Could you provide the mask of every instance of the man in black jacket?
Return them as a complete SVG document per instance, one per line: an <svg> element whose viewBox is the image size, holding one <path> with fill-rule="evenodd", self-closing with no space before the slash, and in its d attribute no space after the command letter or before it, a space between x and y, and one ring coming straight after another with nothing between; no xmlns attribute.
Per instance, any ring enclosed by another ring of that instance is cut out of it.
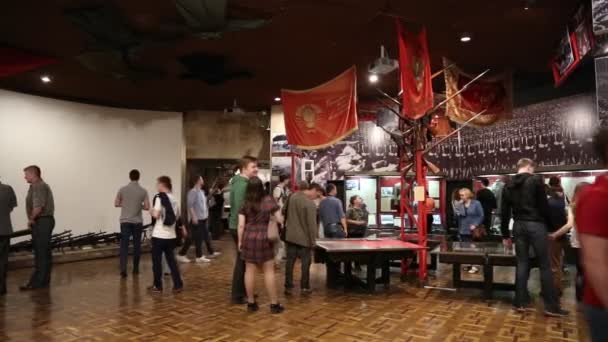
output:
<svg viewBox="0 0 608 342"><path fill-rule="evenodd" d="M544 183L542 177L534 176L535 164L532 160L525 158L517 162L518 172L505 187L502 198L501 223L501 230L504 243L507 247L511 246L509 223L512 216L514 221L513 232L517 262L516 271L516 293L514 305L518 311L525 311L529 304L529 296L527 286L530 268L529 249L531 245L539 265L545 315L554 317L565 316L568 312L561 309L556 291L553 285L548 252L548 238L547 227L551 225L550 213Z"/></svg>

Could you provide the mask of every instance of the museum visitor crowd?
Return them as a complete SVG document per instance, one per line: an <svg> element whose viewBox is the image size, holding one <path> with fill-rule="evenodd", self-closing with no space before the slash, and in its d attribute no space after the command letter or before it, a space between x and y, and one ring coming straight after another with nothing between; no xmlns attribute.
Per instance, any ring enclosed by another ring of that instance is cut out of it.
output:
<svg viewBox="0 0 608 342"><path fill-rule="evenodd" d="M196 257L195 262L208 263L220 254L212 246L209 221L220 222L224 206L224 194L229 191L230 212L228 226L236 247L237 255L233 271L231 298L233 304L246 304L249 312L257 311L255 284L256 272L261 271L270 299L270 313L280 313L286 309L279 303L275 270L285 258L285 296L294 295L293 270L298 258L301 264L300 295L311 295L310 270L313 249L318 238L365 238L369 214L360 196L352 196L345 211L334 184L329 184L324 188L318 184L303 182L297 183L297 192L289 193L289 176L281 174L278 184L271 192L258 176L258 166L255 157L245 156L228 184L214 184L208 198L203 190L204 180L199 174L192 177L186 203L186 217L182 219L178 201L172 193L172 182L168 176L157 177L157 193L150 202L147 192L139 183L140 173L134 169L129 174L130 182L118 191L114 205L121 208L120 223L121 234L119 266L121 278L127 277L127 260L129 252L129 240L133 241L133 274L138 274L142 235L144 230L142 211L149 211L152 218L151 230L153 283L148 289L155 294L163 291L163 273L171 275L174 294L183 291L183 284L177 262L192 262L187 256L188 249L194 244ZM457 222L459 240L464 243L483 240L493 228L498 228L505 246L509 248L514 244L517 262L514 308L518 311L530 310L531 300L527 285L529 276L531 251L539 267L545 315L556 317L568 315L560 306L564 244L569 243L576 251L576 299L583 302L593 341L608 341L608 249L608 175L598 176L594 184L578 183L570 199L566 196L558 177L552 177L546 185L541 175L534 175L536 163L524 157L517 162L517 174L511 177L502 177L491 188L487 179L481 179L481 188L476 195L467 187L454 192L452 203ZM51 238L55 223L53 193L49 185L43 181L40 167L33 165L24 169L25 180L30 184L25 203L28 224L31 229L34 255L34 269L29 281L19 288L24 291L49 287L52 263ZM11 186L0 183L0 294L5 294L9 245L12 232L11 213L18 203ZM602 129L594 137L592 146L608 168L608 130ZM474 274L479 271L476 266L469 266L465 270ZM181 240L183 244L177 254L175 250ZM203 255L203 242L208 254Z"/></svg>

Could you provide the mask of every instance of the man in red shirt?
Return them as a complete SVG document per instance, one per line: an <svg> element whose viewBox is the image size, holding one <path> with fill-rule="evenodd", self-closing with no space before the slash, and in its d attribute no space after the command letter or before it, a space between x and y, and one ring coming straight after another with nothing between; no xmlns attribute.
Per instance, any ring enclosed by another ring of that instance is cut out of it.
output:
<svg viewBox="0 0 608 342"><path fill-rule="evenodd" d="M592 341L608 341L608 174L597 177L595 183L584 190L578 200L575 209L576 227L581 245L585 275L583 301L585 305L585 313L589 324ZM594 136L594 147L606 166L608 166L608 129L602 129Z"/></svg>

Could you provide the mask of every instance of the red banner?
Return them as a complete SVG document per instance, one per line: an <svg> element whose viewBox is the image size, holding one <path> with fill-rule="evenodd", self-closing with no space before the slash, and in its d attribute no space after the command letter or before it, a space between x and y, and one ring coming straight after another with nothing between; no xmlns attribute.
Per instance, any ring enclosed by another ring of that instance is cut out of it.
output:
<svg viewBox="0 0 608 342"><path fill-rule="evenodd" d="M399 62L401 77L401 87L403 91L402 110L402 115L412 119L417 119L425 115L427 111L433 107L433 94L431 78L431 71L429 54L427 44L426 30L424 28L417 34L407 31L403 26L399 20L397 20L397 27L400 57Z"/></svg>
<svg viewBox="0 0 608 342"><path fill-rule="evenodd" d="M6 77L14 75L56 62L56 59L53 58L36 55L13 48L5 47L0 47L0 77Z"/></svg>
<svg viewBox="0 0 608 342"><path fill-rule="evenodd" d="M492 76L485 76L473 83L467 88L448 102L446 108L446 112L451 120L462 124L470 119L481 111L486 110L486 112L471 122L470 126L486 126L491 125L503 119L508 119L512 117L513 106L512 75L509 71ZM446 89L446 97L450 98L464 88L475 76L467 74L455 66L445 69ZM446 67L452 63L444 59L444 64Z"/></svg>
<svg viewBox="0 0 608 342"><path fill-rule="evenodd" d="M356 82L356 68L353 66L337 77L317 87L305 91L282 90L282 98L285 121L286 132L289 144L298 146L303 149L317 149L332 145L358 129Z"/></svg>

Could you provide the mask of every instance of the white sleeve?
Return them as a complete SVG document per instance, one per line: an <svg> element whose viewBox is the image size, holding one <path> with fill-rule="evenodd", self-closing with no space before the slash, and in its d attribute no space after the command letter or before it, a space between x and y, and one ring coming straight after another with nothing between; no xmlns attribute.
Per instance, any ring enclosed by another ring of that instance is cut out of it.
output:
<svg viewBox="0 0 608 342"><path fill-rule="evenodd" d="M155 197L153 205L153 209L157 211L161 211L162 207L161 202L159 197Z"/></svg>
<svg viewBox="0 0 608 342"><path fill-rule="evenodd" d="M280 199L282 192L281 190L278 186L274 188L273 193L273 197L275 200L279 200L279 197Z"/></svg>

